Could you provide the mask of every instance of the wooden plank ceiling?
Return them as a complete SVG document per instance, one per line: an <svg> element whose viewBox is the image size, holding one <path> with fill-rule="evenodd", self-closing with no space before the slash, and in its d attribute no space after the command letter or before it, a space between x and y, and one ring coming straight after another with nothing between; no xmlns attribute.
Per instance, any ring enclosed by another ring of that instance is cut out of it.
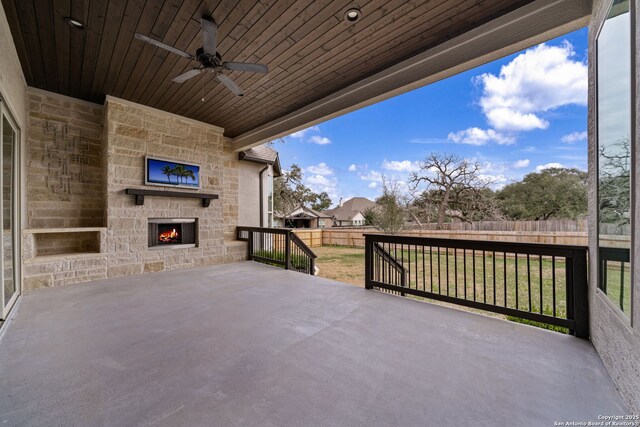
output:
<svg viewBox="0 0 640 427"><path fill-rule="evenodd" d="M526 4L532 0L358 0L353 2L324 0L183 0L2 0L27 82L31 86L102 104L107 94L223 127L227 136L233 137L291 112L410 57ZM133 34L138 32L190 53L203 45L199 19L210 15L218 24L218 51L226 61L264 62L271 69L267 75L243 72L227 72L245 91L245 97L236 97L207 72L180 85L170 80L195 65L189 60L135 39ZM344 21L345 10L356 5L362 12L362 18L356 24ZM63 19L68 16L78 18L86 24L85 30L72 29Z"/></svg>

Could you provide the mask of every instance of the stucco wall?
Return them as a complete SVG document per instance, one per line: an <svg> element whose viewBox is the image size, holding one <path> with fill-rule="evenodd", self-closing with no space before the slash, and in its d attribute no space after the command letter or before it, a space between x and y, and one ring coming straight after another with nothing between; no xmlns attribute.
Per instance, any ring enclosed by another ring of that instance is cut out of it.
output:
<svg viewBox="0 0 640 427"><path fill-rule="evenodd" d="M244 161L240 161L238 167L238 182L239 186L238 195L238 223L243 226L260 226L260 194L259 181L258 177L260 172L266 165Z"/></svg>
<svg viewBox="0 0 640 427"><path fill-rule="evenodd" d="M634 255L633 292L634 297L631 322L616 311L605 295L597 289L597 265L597 233L589 233L590 263L590 324L592 341L631 412L636 414L640 413L640 258L637 253L638 244L639 214L640 210L638 193L639 185L636 172L634 179L636 192L634 224L636 236L633 246L636 251ZM589 205L590 217L589 230L596 230L597 195L596 190L597 185L596 116L595 112L596 102L596 88L595 57L596 35L606 16L612 0L594 0L593 13L589 28L589 109L588 114L589 150ZM640 41L640 30L636 29L636 46ZM637 132L634 143L638 157L638 140ZM640 99L638 86L636 89L636 102ZM636 113L636 130L640 125L640 121ZM636 64L636 81L638 81L638 73ZM636 111L640 111L640 105L636 105ZM636 165L640 163L636 158Z"/></svg>

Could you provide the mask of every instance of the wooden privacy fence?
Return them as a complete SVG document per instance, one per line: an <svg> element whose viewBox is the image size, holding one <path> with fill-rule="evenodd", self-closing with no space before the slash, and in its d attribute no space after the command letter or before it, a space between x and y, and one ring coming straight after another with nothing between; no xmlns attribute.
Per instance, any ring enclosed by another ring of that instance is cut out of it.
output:
<svg viewBox="0 0 640 427"><path fill-rule="evenodd" d="M513 221L475 221L470 223L460 222L445 223L443 230L449 230L496 231L533 232L588 232L588 223L587 219L572 220L570 219L551 219L542 221L527 220ZM419 229L426 230L437 230L437 223L425 223L421 227L415 226L411 229L415 231Z"/></svg>
<svg viewBox="0 0 640 427"><path fill-rule="evenodd" d="M323 245L323 229L294 229L293 232L309 247L319 247Z"/></svg>
<svg viewBox="0 0 640 427"><path fill-rule="evenodd" d="M505 231L483 231L461 230L413 230L411 231L403 231L399 235L406 236L436 238L444 238L474 240L499 241L512 242L553 244L576 245L584 246L587 245L587 232L527 232ZM361 247L365 246L364 233L377 233L371 229L359 229L361 230L350 229L344 230L333 228L321 230L322 234L322 244L326 246L340 246Z"/></svg>

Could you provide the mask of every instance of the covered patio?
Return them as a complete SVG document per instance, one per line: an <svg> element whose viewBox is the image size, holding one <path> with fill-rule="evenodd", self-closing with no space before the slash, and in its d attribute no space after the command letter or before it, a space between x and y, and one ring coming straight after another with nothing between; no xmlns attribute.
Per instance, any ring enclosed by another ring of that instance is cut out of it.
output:
<svg viewBox="0 0 640 427"><path fill-rule="evenodd" d="M553 425L554 421L595 421L599 415L626 414L626 409L598 354L589 341L524 325L359 288L250 261L223 265L154 273L34 291L22 297L2 331L0 355L1 422L7 425L184 425L450 425Z"/></svg>

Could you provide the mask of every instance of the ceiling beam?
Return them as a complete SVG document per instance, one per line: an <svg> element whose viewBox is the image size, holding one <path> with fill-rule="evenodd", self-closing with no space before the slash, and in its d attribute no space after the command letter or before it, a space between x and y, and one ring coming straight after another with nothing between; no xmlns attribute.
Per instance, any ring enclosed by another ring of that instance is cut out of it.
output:
<svg viewBox="0 0 640 427"><path fill-rule="evenodd" d="M460 73L586 26L591 12L591 0L537 0L531 3L440 45L426 51L297 110L237 136L231 140L234 151L241 151L290 134L294 132L375 103Z"/></svg>

